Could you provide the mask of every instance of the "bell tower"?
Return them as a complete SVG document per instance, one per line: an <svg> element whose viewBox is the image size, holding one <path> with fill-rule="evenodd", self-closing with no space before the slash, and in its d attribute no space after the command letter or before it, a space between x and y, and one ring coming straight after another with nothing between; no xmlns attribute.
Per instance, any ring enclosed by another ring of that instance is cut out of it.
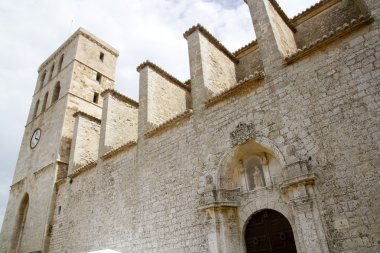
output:
<svg viewBox="0 0 380 253"><path fill-rule="evenodd" d="M103 91L114 87L115 66L118 55L118 51L82 28L80 28L68 39L48 58L40 65L38 72L38 77L21 145L11 188L6 212L0 236L0 252L46 252L50 237L51 229L51 222L56 198L55 183L67 175L68 166L75 121L74 115L78 110L101 119L102 109L102 99L100 95Z"/></svg>

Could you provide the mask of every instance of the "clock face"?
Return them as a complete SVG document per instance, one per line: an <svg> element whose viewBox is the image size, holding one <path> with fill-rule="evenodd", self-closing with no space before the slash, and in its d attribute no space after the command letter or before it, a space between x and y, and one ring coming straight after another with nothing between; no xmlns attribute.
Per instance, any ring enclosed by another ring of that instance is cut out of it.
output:
<svg viewBox="0 0 380 253"><path fill-rule="evenodd" d="M34 132L31 138L30 142L30 146L32 149L36 147L39 142L39 141L41 137L41 129L37 128Z"/></svg>

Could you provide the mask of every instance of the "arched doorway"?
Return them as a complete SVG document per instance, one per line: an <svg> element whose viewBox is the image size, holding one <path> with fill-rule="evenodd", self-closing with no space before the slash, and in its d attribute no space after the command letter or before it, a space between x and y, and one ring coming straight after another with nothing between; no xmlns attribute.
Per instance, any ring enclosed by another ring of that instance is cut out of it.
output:
<svg viewBox="0 0 380 253"><path fill-rule="evenodd" d="M247 253L296 253L296 247L292 229L290 224L288 220L282 214L278 212L273 210L268 209L259 212L252 216L246 228L245 233L245 241Z"/></svg>
<svg viewBox="0 0 380 253"><path fill-rule="evenodd" d="M10 252L19 252L19 248L22 240L23 232L26 219L29 205L29 196L26 192L22 200L19 208L15 226L11 242Z"/></svg>

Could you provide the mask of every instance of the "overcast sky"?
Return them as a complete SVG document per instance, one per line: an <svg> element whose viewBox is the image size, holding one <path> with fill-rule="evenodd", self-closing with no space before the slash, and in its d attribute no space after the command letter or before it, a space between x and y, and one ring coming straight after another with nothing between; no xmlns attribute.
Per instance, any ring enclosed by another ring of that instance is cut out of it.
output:
<svg viewBox="0 0 380 253"><path fill-rule="evenodd" d="M189 69L186 40L181 35L189 28L198 23L203 25L231 51L235 51L255 38L248 7L243 0L103 0L0 0L0 78L0 113L1 117L0 134L0 228L2 223L8 197L9 187L11 183L25 124L37 78L37 70L40 64L68 38L78 27L82 27L119 50L120 54L117 65L116 76L116 90L138 101L138 76L136 66L148 59L160 66L181 80L189 80ZM319 0L277 0L290 18Z"/></svg>

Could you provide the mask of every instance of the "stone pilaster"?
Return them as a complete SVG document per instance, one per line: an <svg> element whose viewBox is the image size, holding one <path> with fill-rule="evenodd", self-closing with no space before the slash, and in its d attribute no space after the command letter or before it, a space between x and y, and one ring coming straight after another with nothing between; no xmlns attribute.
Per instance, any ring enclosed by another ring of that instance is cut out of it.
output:
<svg viewBox="0 0 380 253"><path fill-rule="evenodd" d="M291 204L295 220L297 233L300 239L301 252L320 253L324 253L329 252L323 228L321 219L315 199L315 194L314 190L316 178L316 174L309 172L307 161L299 161L287 166L285 170L285 177L286 179L280 186L285 199Z"/></svg>
<svg viewBox="0 0 380 253"><path fill-rule="evenodd" d="M259 47L263 61L264 69L266 73L270 73L271 69L282 64L282 59L288 55L294 53L297 49L294 34L295 28L291 27L289 20L279 7L275 1L265 0L246 0L249 7Z"/></svg>
<svg viewBox="0 0 380 253"><path fill-rule="evenodd" d="M203 109L207 100L217 95L236 84L236 71L235 67L238 62L234 55L229 52L224 46L203 27L198 25L189 29L183 36L187 39L188 45L191 80L191 88L193 103L194 114Z"/></svg>

